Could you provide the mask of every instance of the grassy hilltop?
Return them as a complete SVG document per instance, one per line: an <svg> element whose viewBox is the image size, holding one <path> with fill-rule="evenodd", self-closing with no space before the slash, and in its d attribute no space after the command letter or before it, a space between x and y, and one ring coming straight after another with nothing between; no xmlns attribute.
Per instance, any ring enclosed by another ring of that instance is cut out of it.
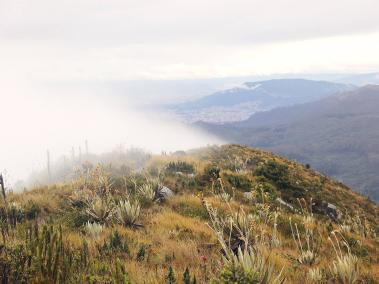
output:
<svg viewBox="0 0 379 284"><path fill-rule="evenodd" d="M379 273L378 206L368 199L352 191L344 185L319 174L310 168L269 153L235 145L226 145L139 159L143 167L133 168L130 160L110 165L87 165L71 176L72 180L19 193L9 193L1 200L0 215L1 234L0 241L0 276L3 283L378 283Z"/></svg>

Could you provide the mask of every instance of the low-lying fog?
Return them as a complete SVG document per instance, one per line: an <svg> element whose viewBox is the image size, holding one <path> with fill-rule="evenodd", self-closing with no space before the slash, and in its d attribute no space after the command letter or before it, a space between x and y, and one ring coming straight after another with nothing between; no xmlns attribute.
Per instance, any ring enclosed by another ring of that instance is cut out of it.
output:
<svg viewBox="0 0 379 284"><path fill-rule="evenodd" d="M38 88L31 86L22 86L11 85L3 86L0 93L1 105L0 115L1 119L0 166L0 172L5 173L9 184L21 179L26 179L31 172L46 168L46 153L49 149L52 162L63 155L71 155L72 146L78 154L80 148L84 153L86 139L90 153L100 153L111 151L121 145L125 147L136 147L153 152L184 150L209 144L216 144L222 142L216 139L178 122L173 117L160 112L149 109L148 111L136 107L131 100L132 94L112 94L112 91L73 87L64 88L60 87Z"/></svg>

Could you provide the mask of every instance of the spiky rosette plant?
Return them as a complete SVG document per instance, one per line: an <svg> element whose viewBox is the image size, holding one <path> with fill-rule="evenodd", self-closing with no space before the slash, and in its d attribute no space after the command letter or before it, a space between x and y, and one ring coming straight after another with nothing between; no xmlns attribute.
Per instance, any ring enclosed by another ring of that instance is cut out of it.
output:
<svg viewBox="0 0 379 284"><path fill-rule="evenodd" d="M315 238L313 231L305 226L305 230L304 235L301 236L297 224L292 225L292 221L290 217L290 225L293 239L296 246L298 252L297 261L301 264L308 265L312 265L316 263L319 259L318 250L318 245Z"/></svg>
<svg viewBox="0 0 379 284"><path fill-rule="evenodd" d="M352 284L357 283L360 277L360 271L359 262L359 258L351 253L350 247L341 234L342 241L338 239L336 232L332 232L331 237L328 238L332 245L336 255L336 259L332 263L332 264L329 268L331 273L336 281L343 283ZM346 247L347 251L345 254L343 251L342 246Z"/></svg>
<svg viewBox="0 0 379 284"><path fill-rule="evenodd" d="M101 198L97 196L94 196L93 198L86 202L86 207L85 211L88 216L96 222L103 224L108 222L114 213L114 207L115 209L114 203L109 197Z"/></svg>
<svg viewBox="0 0 379 284"><path fill-rule="evenodd" d="M232 253L228 254L224 257L224 266L219 279L221 283L250 283L273 284L284 283L285 279L282 274L282 270L278 273L275 268L275 266L268 257L264 257L260 249L253 250L252 248L246 249L238 248L237 254Z"/></svg>
<svg viewBox="0 0 379 284"><path fill-rule="evenodd" d="M120 201L116 209L116 216L118 221L125 226L129 227L136 226L136 222L140 215L141 210L139 202L136 200L133 202L128 199Z"/></svg>
<svg viewBox="0 0 379 284"><path fill-rule="evenodd" d="M94 239L97 239L100 235L104 229L104 226L98 223L94 222L92 223L88 221L85 226L85 230L86 234L87 235Z"/></svg>
<svg viewBox="0 0 379 284"><path fill-rule="evenodd" d="M156 200L157 193L153 186L154 185L148 184L150 183L146 183L144 184L138 188L138 193L140 197L148 201L150 201L152 202Z"/></svg>

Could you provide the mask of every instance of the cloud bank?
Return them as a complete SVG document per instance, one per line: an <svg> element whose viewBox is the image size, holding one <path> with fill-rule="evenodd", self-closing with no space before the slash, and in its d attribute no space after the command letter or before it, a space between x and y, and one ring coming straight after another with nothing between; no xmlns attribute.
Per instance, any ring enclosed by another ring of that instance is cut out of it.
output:
<svg viewBox="0 0 379 284"><path fill-rule="evenodd" d="M15 89L10 87L0 97L2 104L2 109L0 113L2 120L1 127L2 135L0 151L0 171L5 169L12 180L25 177L34 170L40 170L46 166L46 151L49 150L53 161L63 154L70 155L73 146L77 154L80 146L84 154L84 144L87 139L91 153L100 153L113 150L118 144L127 147L138 147L152 152L184 150L209 144L219 143L222 141L176 122L162 113L156 112L137 111L123 99L113 99L111 94L105 97L97 94L94 90L87 93L75 89L70 91L66 89L65 91L52 89L43 91L34 89L30 87Z"/></svg>

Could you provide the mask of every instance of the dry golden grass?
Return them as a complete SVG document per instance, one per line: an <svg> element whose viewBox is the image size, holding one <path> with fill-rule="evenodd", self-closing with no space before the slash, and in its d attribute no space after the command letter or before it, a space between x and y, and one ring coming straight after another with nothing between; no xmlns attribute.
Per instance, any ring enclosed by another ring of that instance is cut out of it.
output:
<svg viewBox="0 0 379 284"><path fill-rule="evenodd" d="M236 146L229 146L224 148L198 152L184 156L154 156L148 163L147 168L163 169L170 161L185 161L194 165L199 178L198 183L192 188L176 188L177 178L174 174L166 177L167 185L177 192L175 196L163 203L154 203L144 207L138 221L143 227L126 228L114 222L106 225L98 238L93 239L86 235L82 227L70 227L61 215L70 215L71 209L68 204L68 197L73 193L73 185L59 185L40 188L18 194L14 193L8 196L10 202L14 201L24 206L31 202L41 207L42 212L36 220L26 221L26 225L33 222L46 223L54 217L55 225L63 225L64 242L74 249L80 249L85 241L88 245L90 259L96 260L113 261L116 256L111 255L109 260L99 254L98 246L107 242L116 231L121 235L122 239L126 241L129 249L129 255L119 255L132 283L164 283L169 265L174 269L177 281L180 284L185 268L190 267L191 276L195 275L199 283L205 283L219 272L221 259L220 246L214 233L207 223L209 218L203 203L205 200L223 216L231 213L243 210L247 213L254 213L262 204L241 199L242 193L235 189L238 194L229 204L211 193L211 182L202 177L205 168L209 165L217 163L222 169L221 177L227 175L246 176L253 183L259 183L262 178L253 175L253 167L238 173L234 172L227 166L233 156L252 157L258 162L272 160L288 165L291 179L298 180L311 192L310 186L322 185L322 197L353 214L358 213L369 217L370 224L377 229L378 220L374 220L379 207L366 202L365 198L348 190L342 185L320 176L316 172L267 152ZM297 263L296 259L298 252L291 236L283 229L277 233L281 244L275 247L270 247L270 241L273 234L273 221L265 222L261 219L255 222L251 229L255 238L266 246L262 253L280 272L281 268L286 276L286 283L305 283L307 274L310 268L328 268L335 257L333 247L327 240L331 230L338 230L338 224L332 224L323 217L305 220L303 215L275 208L275 202L271 200L267 205L272 212L278 210L284 222L290 218L300 224L307 220L308 228L315 232L320 243L318 261L311 266ZM362 267L362 274L374 279L379 279L379 258L378 239L366 237L350 232L347 236L361 244L367 251L368 255L360 257L360 263ZM12 241L14 245L21 243L23 224L18 224L15 230ZM138 261L136 257L141 247L146 248L144 260ZM232 192L230 184L224 184L228 192Z"/></svg>

